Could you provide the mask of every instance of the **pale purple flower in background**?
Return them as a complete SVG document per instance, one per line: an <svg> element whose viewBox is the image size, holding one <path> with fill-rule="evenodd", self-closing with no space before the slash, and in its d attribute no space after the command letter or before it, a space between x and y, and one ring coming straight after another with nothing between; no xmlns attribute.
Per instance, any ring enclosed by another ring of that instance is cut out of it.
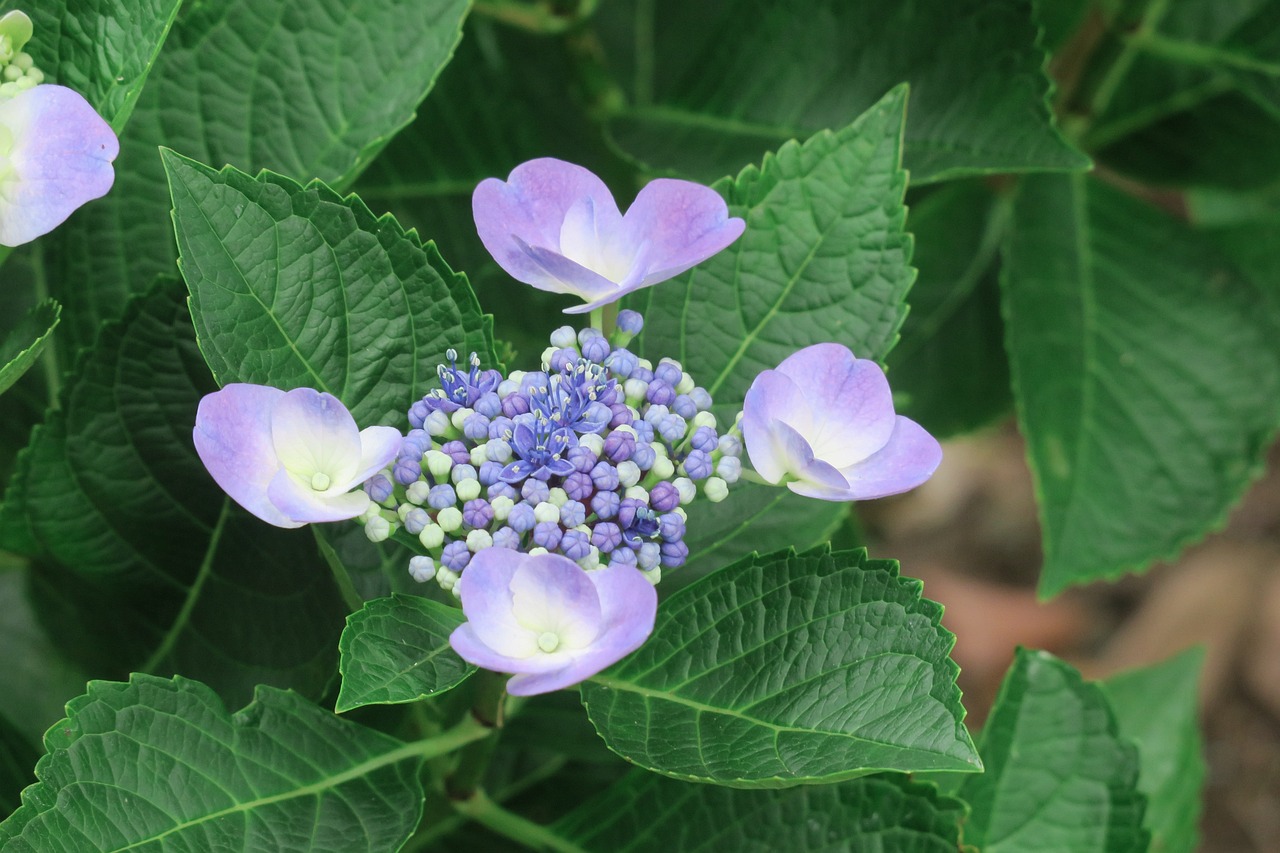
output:
<svg viewBox="0 0 1280 853"><path fill-rule="evenodd" d="M506 687L512 695L528 696L552 691L580 683L641 646L653 630L657 604L656 590L640 571L629 565L615 565L587 572L569 558L558 554L531 555L494 547L475 554L461 577L458 588L467 621L450 634L451 647L467 662L489 670L515 674Z"/></svg>
<svg viewBox="0 0 1280 853"><path fill-rule="evenodd" d="M0 244L11 247L26 243L54 229L80 206L107 193L114 181L113 162L120 148L115 134L83 97L71 90L57 85L37 85L0 102Z"/></svg>
<svg viewBox="0 0 1280 853"><path fill-rule="evenodd" d="M753 382L745 397L741 431L754 470L768 483L783 484L800 495L835 501L860 500L887 496L913 489L929 478L942 460L940 444L914 421L895 414L890 389L883 371L874 361L855 358L850 349L832 342L807 347L786 358L776 369L763 371Z"/></svg>
<svg viewBox="0 0 1280 853"><path fill-rule="evenodd" d="M392 427L376 426L360 431L348 409L334 396L304 387L287 392L268 386L235 383L204 397L199 404L194 432L196 451L214 479L237 503L262 520L279 527L294 528L308 523L349 519L361 515L371 503L364 490L350 491L390 464L401 448L402 435Z"/></svg>
<svg viewBox="0 0 1280 853"><path fill-rule="evenodd" d="M595 174L582 167L549 157L525 162L513 170L506 182L493 178L482 181L473 193L473 213L479 236L494 259L515 279L543 290L576 295L587 304L565 309L565 313L584 313L614 301L629 292L672 278L724 249L744 232L744 220L729 216L725 201L712 189L689 181L656 179L642 189L625 215L621 214L609 190Z"/></svg>

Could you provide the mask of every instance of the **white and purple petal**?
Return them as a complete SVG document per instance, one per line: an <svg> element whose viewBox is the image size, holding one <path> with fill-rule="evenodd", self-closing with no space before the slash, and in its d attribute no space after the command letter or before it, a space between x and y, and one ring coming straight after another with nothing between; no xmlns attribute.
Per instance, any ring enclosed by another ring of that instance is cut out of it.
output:
<svg viewBox="0 0 1280 853"><path fill-rule="evenodd" d="M288 392L275 406L272 416L272 436L276 454L282 466L293 473L309 478L316 473L324 474L331 484L352 483L361 467L362 449L359 430L354 419L344 405L333 395L308 388L298 388Z"/></svg>
<svg viewBox="0 0 1280 853"><path fill-rule="evenodd" d="M348 492L337 487L319 491L312 487L309 479L281 467L267 486L267 500L294 523L289 526L318 522L332 522L350 519L360 515L369 507L370 498L363 490Z"/></svg>
<svg viewBox="0 0 1280 853"><path fill-rule="evenodd" d="M236 502L255 516L278 527L293 528L303 524L286 515L271 502L267 495L269 485L281 467L272 442L271 413L276 403L284 397L285 392L275 388L249 384L233 383L203 398L198 407L193 437L198 456L219 486Z"/></svg>
<svg viewBox="0 0 1280 853"><path fill-rule="evenodd" d="M373 426L360 431L359 438L361 451L356 474L343 488L350 488L363 483L379 471L389 466L399 453L404 437L396 428L384 426Z"/></svg>
<svg viewBox="0 0 1280 853"><path fill-rule="evenodd" d="M729 216L726 203L714 189L688 181L660 178L650 182L641 190L623 218L629 244L648 243L643 286L655 284L678 275L726 248L740 237L746 227L743 219Z"/></svg>
<svg viewBox="0 0 1280 853"><path fill-rule="evenodd" d="M519 624L514 615L511 581L519 567L528 559L529 555L505 549L491 548L479 551L471 560L459 580L458 588L464 612L470 626L468 643L472 639L505 660L529 658L538 652L537 635ZM484 662L477 665L493 668ZM463 650L458 653L469 660Z"/></svg>
<svg viewBox="0 0 1280 853"><path fill-rule="evenodd" d="M897 416L895 427L888 441L881 450L864 460L839 471L848 483L851 500L872 499L905 492L922 484L934 473L942 459L942 450L939 442L917 423L903 416Z"/></svg>
<svg viewBox="0 0 1280 853"><path fill-rule="evenodd" d="M52 230L83 204L106 194L114 182L113 162L120 148L115 133L80 94L58 85L37 85L0 104L0 136L9 148L0 150L0 206L0 245L14 246L26 243Z"/></svg>

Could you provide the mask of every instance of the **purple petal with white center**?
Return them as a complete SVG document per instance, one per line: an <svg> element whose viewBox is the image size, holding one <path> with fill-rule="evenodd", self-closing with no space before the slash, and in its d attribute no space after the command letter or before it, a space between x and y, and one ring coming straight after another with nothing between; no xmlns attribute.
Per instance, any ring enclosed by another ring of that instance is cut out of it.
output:
<svg viewBox="0 0 1280 853"><path fill-rule="evenodd" d="M286 515L271 502L267 495L268 487L281 467L272 442L271 415L273 409L286 393L273 387L235 383L204 397L198 407L193 437L198 456L219 486L242 507L262 520L279 527L294 528L303 524Z"/></svg>
<svg viewBox="0 0 1280 853"><path fill-rule="evenodd" d="M546 273L520 246L516 238L529 246L561 254L561 238L563 225L572 208L586 200L591 202L590 214L600 231L608 235L617 229L621 216L609 190L597 176L585 168L553 158L539 158L519 165L510 174L506 182L493 178L482 181L473 193L473 215L480 239L499 265L517 280L547 289L540 282L547 283Z"/></svg>
<svg viewBox="0 0 1280 853"><path fill-rule="evenodd" d="M80 94L58 85L38 85L0 104L0 135L11 135L13 145L7 152L0 149L0 170L0 244L16 247L52 230L83 204L106 194L114 182L113 162L119 151L118 140L111 129Z"/></svg>
<svg viewBox="0 0 1280 853"><path fill-rule="evenodd" d="M595 588L584 570L566 557L554 554L541 554L525 559L510 581L513 614L520 625L538 634L549 632L558 635L561 649L567 652L579 651L590 645L601 632L601 604Z"/></svg>
<svg viewBox="0 0 1280 853"><path fill-rule="evenodd" d="M517 242L541 275L536 278L517 278L525 283L545 291L574 295L585 300L602 298L612 300L619 291L619 285L600 274L553 250L528 244L516 236ZM627 283L639 282L642 270L634 270Z"/></svg>
<svg viewBox="0 0 1280 853"><path fill-rule="evenodd" d="M513 596L510 586L517 569L530 558L527 554L499 549L483 549L475 555L459 580L459 591L464 613L468 620L463 627L470 626L465 642L473 641L504 661L502 667L474 661L479 666L504 671L505 661L531 657L538 652L536 634L520 625L513 612ZM460 629L449 638L459 654L470 662L471 657L453 641Z"/></svg>
<svg viewBox="0 0 1280 853"><path fill-rule="evenodd" d="M725 201L714 189L691 182L665 178L652 181L641 190L622 219L632 241L649 243L649 251L643 283L647 286L672 278L725 249L740 237L746 227L743 219L729 216Z"/></svg>
<svg viewBox="0 0 1280 853"><path fill-rule="evenodd" d="M323 473L333 485L353 483L361 468L362 450L359 429L347 408L333 395L308 388L299 388L288 392L275 406L272 416L272 435L276 454L282 466L291 472L309 479L313 474Z"/></svg>
<svg viewBox="0 0 1280 853"><path fill-rule="evenodd" d="M322 491L312 488L309 479L301 477L282 467L276 473L267 487L267 496L271 503L285 515L296 523L329 522L351 519L361 514L369 507L370 497L362 490L350 491L340 488L332 488Z"/></svg>
<svg viewBox="0 0 1280 853"><path fill-rule="evenodd" d="M776 371L787 376L804 390L812 420L811 425L802 425L784 414L777 415L801 431L813 449L815 456L841 469L869 456L884 446L895 427L895 416L890 388L883 371L873 360L855 358L849 348L833 343L822 343L801 349L784 360Z"/></svg>
<svg viewBox="0 0 1280 853"><path fill-rule="evenodd" d="M403 436L396 428L383 426L373 426L359 432L361 452L357 473L348 486L359 485L390 464L397 456L402 446Z"/></svg>
<svg viewBox="0 0 1280 853"><path fill-rule="evenodd" d="M904 492L919 486L932 475L942 460L942 450L939 442L917 423L903 416L897 416L894 430L885 446L875 454L854 465L841 469L840 473L848 482L851 499L858 500L877 498Z"/></svg>
<svg viewBox="0 0 1280 853"><path fill-rule="evenodd" d="M741 428L748 455L757 473L770 483L779 483L788 472L794 472L796 464L806 464L813 456L811 449L796 456L786 455L787 443L779 444L780 439L775 435L775 426L784 416L799 430L807 429L812 419L808 400L798 384L785 375L773 370L767 370L757 375L745 396Z"/></svg>
<svg viewBox="0 0 1280 853"><path fill-rule="evenodd" d="M788 487L802 494L810 494L796 487L804 485L814 491L832 493L847 488L847 482L839 470L825 461L814 457L811 448L803 436L783 421L774 421L771 425L771 436L777 455L787 460L788 472L791 477L798 478L798 482L788 481ZM847 500L848 498L828 497L832 500Z"/></svg>

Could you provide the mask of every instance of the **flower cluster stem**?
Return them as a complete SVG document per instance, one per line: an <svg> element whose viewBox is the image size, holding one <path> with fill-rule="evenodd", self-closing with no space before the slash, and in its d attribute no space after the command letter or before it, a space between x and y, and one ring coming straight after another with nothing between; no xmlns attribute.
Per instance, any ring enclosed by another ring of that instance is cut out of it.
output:
<svg viewBox="0 0 1280 853"><path fill-rule="evenodd" d="M470 715L475 722L488 730L487 736L466 746L460 753L457 765L445 780L446 793L454 803L468 800L476 795L497 745L504 721L507 676L486 670L480 670L475 677L475 696Z"/></svg>
<svg viewBox="0 0 1280 853"><path fill-rule="evenodd" d="M467 800L454 802L456 809L462 814L491 830L531 849L559 853L585 853L581 848L556 834L548 828L503 808L486 796L483 791L477 790Z"/></svg>

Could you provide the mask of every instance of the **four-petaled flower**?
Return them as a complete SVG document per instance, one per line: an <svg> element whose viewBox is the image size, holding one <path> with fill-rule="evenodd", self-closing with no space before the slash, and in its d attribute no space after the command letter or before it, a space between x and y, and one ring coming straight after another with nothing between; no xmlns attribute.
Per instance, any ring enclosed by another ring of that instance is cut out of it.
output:
<svg viewBox="0 0 1280 853"><path fill-rule="evenodd" d="M450 644L464 660L487 669L515 674L506 687L511 694L525 696L553 691L581 682L640 647L653 630L657 603L656 590L638 569L624 564L587 572L566 556L555 554L530 555L495 547L475 554L461 578L458 586L466 622L451 633Z"/></svg>
<svg viewBox="0 0 1280 853"><path fill-rule="evenodd" d="M0 245L12 247L26 243L54 229L83 204L106 194L114 182L113 162L120 148L115 134L83 97L71 90L58 85L37 85L0 102Z"/></svg>
<svg viewBox="0 0 1280 853"><path fill-rule="evenodd" d="M770 483L782 484L801 495L835 501L871 499L908 491L928 479L940 463L942 454L939 443L914 421L895 414L890 389L884 373L874 361L855 358L850 349L832 342L804 348L785 359L776 369L763 371L753 382L745 397L742 430L747 453L757 473Z"/></svg>
<svg viewBox="0 0 1280 853"><path fill-rule="evenodd" d="M371 500L364 491L350 491L390 464L401 448L402 435L392 427L376 426L360 431L349 411L334 396L303 387L289 392L254 384L231 384L201 399L193 437L198 455L217 483L240 505L259 518L278 527L292 528L313 522L347 520L363 514Z"/></svg>
<svg viewBox="0 0 1280 853"><path fill-rule="evenodd" d="M672 278L724 249L740 236L746 225L741 218L729 217L726 204L715 190L688 181L656 179L642 189L625 215L621 214L609 190L599 178L585 168L549 157L526 162L512 170L506 183L494 177L481 182L473 193L473 213L480 239L499 265L517 280L547 291L574 294L587 303L566 309L564 313L583 313L615 301L628 292Z"/></svg>

